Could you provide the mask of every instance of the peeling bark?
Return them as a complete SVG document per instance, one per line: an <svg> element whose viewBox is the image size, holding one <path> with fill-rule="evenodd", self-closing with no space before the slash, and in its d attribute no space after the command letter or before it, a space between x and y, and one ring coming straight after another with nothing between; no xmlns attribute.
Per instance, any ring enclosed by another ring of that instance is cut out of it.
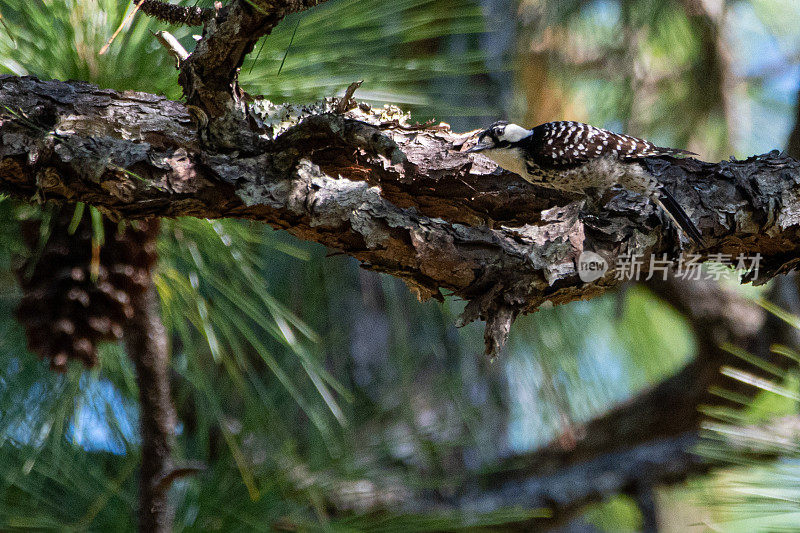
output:
<svg viewBox="0 0 800 533"><path fill-rule="evenodd" d="M164 0L142 0L140 4L141 11L147 15L169 24L178 25L200 26L205 22L211 19L216 13L215 9L197 7L197 6L190 7L171 4Z"/></svg>
<svg viewBox="0 0 800 533"><path fill-rule="evenodd" d="M468 301L463 321L480 318L488 320L487 345L494 354L515 315L534 311L547 300L555 304L594 297L619 284L613 268L598 281L583 284L577 276L576 260L585 249L599 253L612 265L627 254L675 258L682 245L676 232L646 200L626 191L594 203L530 185L479 156L470 156L460 151L471 135L452 133L446 125L425 128L408 125L407 117L394 107L372 109L364 104L339 115L335 99L308 106L277 106L258 100L248 114L259 136L259 151L221 153L204 149L185 105L145 93L119 93L80 82L61 82L4 76L0 80L0 191L24 198L81 201L97 206L110 216L132 219L157 216L237 217L261 221L355 257L366 268L400 277L422 298L442 298L442 290ZM649 170L665 182L705 234L710 246L704 253L762 255L758 283L795 268L800 254L800 163L776 152L741 160L712 164L695 160L655 159L646 161Z"/></svg>

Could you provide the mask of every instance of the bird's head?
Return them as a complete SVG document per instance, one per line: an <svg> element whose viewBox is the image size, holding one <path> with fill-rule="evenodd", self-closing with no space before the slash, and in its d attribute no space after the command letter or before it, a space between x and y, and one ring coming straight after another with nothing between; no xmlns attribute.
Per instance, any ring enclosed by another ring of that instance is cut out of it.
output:
<svg viewBox="0 0 800 533"><path fill-rule="evenodd" d="M467 153L471 153L515 148L516 144L523 139L531 135L531 131L524 128L518 125L504 121L498 121L482 132L479 137L476 145L466 151Z"/></svg>

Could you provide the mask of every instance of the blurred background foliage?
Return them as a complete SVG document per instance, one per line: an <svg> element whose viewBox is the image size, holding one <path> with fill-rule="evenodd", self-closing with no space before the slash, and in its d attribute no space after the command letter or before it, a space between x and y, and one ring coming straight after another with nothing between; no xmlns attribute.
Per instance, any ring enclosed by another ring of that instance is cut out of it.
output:
<svg viewBox="0 0 800 533"><path fill-rule="evenodd" d="M695 339L685 318L641 286L589 301L541 311L516 322L505 356L491 366L482 359L482 326L453 327L462 302L418 303L399 280L358 269L356 262L263 226L245 222L181 219L162 224L156 282L172 344L172 389L179 416L177 457L207 464L204 473L174 484L177 530L351 530L422 531L497 525L531 518L538 511L506 508L469 513L392 514L393 505L408 490L429 490L445 497L466 474L491 470L500 458L534 449L674 373L694 355ZM500 117L531 124L560 119L581 120L698 152L706 161L782 148L794 124L793 111L800 82L800 13L794 0L399 0L333 0L282 22L247 59L241 71L244 89L277 101L306 101L339 94L352 80L365 80L357 96L374 104L395 103L411 110L416 121L445 120L458 130L476 129ZM98 366L90 370L74 365L60 375L27 351L23 331L13 314L21 295L13 272L30 253L19 239L18 220L47 218L48 212L2 198L0 210L0 518L1 528L133 529L138 449L136 386L132 366L119 345L103 345ZM162 25L139 14L104 56L97 53L132 6L117 0L0 0L0 72L58 79L81 79L119 90L134 89L180 98L173 62L150 35ZM738 466L658 493L662 529L685 532L690 526L745 531L796 524L800 450L788 442L775 464L736 462L736 450L713 448ZM582 520L603 531L638 530L643 520L633 500L623 496L589 508ZM760 409L766 418L796 412L796 399L786 392L784 402L759 401L742 406L742 413ZM173 31L190 50L193 29ZM791 391L791 375L769 377Z"/></svg>

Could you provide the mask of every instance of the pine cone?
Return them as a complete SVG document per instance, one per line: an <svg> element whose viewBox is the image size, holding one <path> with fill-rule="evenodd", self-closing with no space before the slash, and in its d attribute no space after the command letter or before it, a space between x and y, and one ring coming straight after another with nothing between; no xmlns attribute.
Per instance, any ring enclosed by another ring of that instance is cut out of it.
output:
<svg viewBox="0 0 800 533"><path fill-rule="evenodd" d="M116 341L122 338L123 323L132 316L131 297L146 290L156 258L156 240L159 224L157 219L126 224L123 228L108 220L104 220L105 242L99 250L96 280L92 276L92 221L87 212L72 235L67 231L75 207L65 206L55 212L49 227L49 235L42 249L37 254L40 238L40 220L22 221L22 234L32 256L16 273L24 294L15 314L25 328L29 349L41 357L50 359L53 370L66 371L68 360L77 359L89 368L97 363L97 344L103 341Z"/></svg>

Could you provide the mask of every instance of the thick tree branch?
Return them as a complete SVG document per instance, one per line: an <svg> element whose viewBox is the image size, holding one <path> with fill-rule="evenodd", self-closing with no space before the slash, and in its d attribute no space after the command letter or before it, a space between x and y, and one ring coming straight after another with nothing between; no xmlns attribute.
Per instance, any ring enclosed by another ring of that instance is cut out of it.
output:
<svg viewBox="0 0 800 533"><path fill-rule="evenodd" d="M466 475L457 491L445 486L432 489L412 487L403 483L401 477L387 473L379 479L340 480L330 471L311 472L305 465L292 463L282 465L288 477L298 486L308 487L313 484L323 487L328 506L337 514L345 515L353 513L382 515L388 511L426 514L435 511L462 511L468 516L477 512L492 512L513 507L546 511L547 515L522 522L508 522L495 525L501 531L544 531L568 522L587 505L619 493L633 491L640 482L644 486L657 486L682 481L689 475L707 471L711 466L689 451L699 442L695 434L660 439L638 446L617 450L588 461L582 462L539 477L487 485L477 476Z"/></svg>
<svg viewBox="0 0 800 533"><path fill-rule="evenodd" d="M564 524L573 518L588 504L597 502L614 495L636 490L637 486L655 486L672 484L683 481L690 475L696 475L708 471L710 465L690 451L699 442L695 434L687 434L668 439L656 439L637 446L625 447L561 469L549 474L518 481L508 481L492 486L475 486L458 498L458 508L465 509L489 510L513 505L534 509L546 509L551 515L546 518L536 518L519 526L528 531L543 531Z"/></svg>
<svg viewBox="0 0 800 533"><path fill-rule="evenodd" d="M0 77L0 185L0 190L21 197L88 202L116 217L180 216L235 217L259 220L356 257L365 267L403 278L423 298L440 297L442 289L468 301L464 319L485 318L490 324L487 345L498 346L516 314L533 311L546 301L556 304L593 297L618 284L613 269L595 283L582 283L576 274L576 260L585 249L597 252L613 265L628 253L674 257L680 248L677 235L644 199L623 191L607 201L594 204L529 185L513 174L499 171L488 160L458 151L470 136L454 134L445 127L422 129L409 126L396 108L372 110L365 105L337 115L333 101L310 106L274 106L261 101L249 115L259 129L264 149L253 154L211 152L203 149L184 105L142 93L118 93L83 83L44 82L31 78ZM800 255L800 163L775 152L743 161L724 161L716 165L695 160L648 160L649 169L670 187L707 236L710 253L761 255L759 281L794 268Z"/></svg>
<svg viewBox="0 0 800 533"><path fill-rule="evenodd" d="M372 492L367 495L371 510L377 512L389 508L420 512L450 509L488 511L508 506L546 509L550 516L514 524L503 524L504 528L541 531L562 525L578 515L586 505L620 493L637 493L650 487L679 483L693 476L701 475L720 465L695 454L702 429L709 433L727 450L745 457L764 460L776 457L792 449L797 438L800 424L797 417L787 417L756 427L743 428L703 422L704 415L698 409L705 404L725 405L726 401L710 392L709 388L726 389L744 397L751 396L758 390L728 379L719 372L720 365L726 364L758 373L757 369L720 348L719 343L736 343L757 355L769 359L768 349L774 317L729 289L719 289L711 282L680 284L673 282L655 284L654 290L688 316L696 330L700 332L697 358L673 377L587 424L579 433L584 435L572 448L564 448L556 439L552 445L534 452L513 457L499 465L492 475L466 475L455 490L446 488L428 493L411 490L386 476L384 485L369 484ZM335 509L350 509L346 501L333 499ZM780 368L794 363L786 358L772 360Z"/></svg>

